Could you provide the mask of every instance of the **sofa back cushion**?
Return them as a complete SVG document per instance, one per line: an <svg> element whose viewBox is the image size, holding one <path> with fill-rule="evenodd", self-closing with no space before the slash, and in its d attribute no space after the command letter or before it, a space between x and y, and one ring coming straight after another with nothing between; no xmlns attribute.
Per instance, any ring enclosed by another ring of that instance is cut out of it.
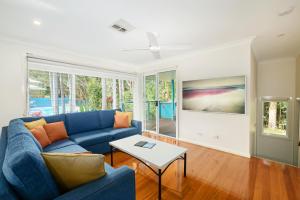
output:
<svg viewBox="0 0 300 200"><path fill-rule="evenodd" d="M9 184L6 180L3 173L2 169L5 155L6 148L7 142L7 127L3 128L0 134L0 189L0 199L3 200L16 200L18 199L16 195L13 190Z"/></svg>
<svg viewBox="0 0 300 200"><path fill-rule="evenodd" d="M100 124L100 120L99 116L98 111L89 111L91 112L86 112L70 113L66 114L66 121L68 134L70 135L78 133L90 131L99 129L101 128Z"/></svg>
<svg viewBox="0 0 300 200"><path fill-rule="evenodd" d="M57 115L54 115L42 117L29 117L19 118L25 122L30 122L41 119L42 118L44 118L45 119L47 123L51 123L60 121L64 121L65 123L65 114L61 114Z"/></svg>
<svg viewBox="0 0 300 200"><path fill-rule="evenodd" d="M40 146L35 143L37 142L31 133L24 131L20 131L23 129L19 126L25 126L18 121L14 121L9 124L8 130L8 136L7 145L3 167L3 173L6 179L22 199L35 200L35 199L44 200L53 199L59 195L59 191L56 184L45 163L41 155L41 150Z"/></svg>
<svg viewBox="0 0 300 200"><path fill-rule="evenodd" d="M102 110L98 112L100 113L99 114L101 123L101 127L102 129L107 128L112 128L114 125L114 120L115 110Z"/></svg>
<svg viewBox="0 0 300 200"><path fill-rule="evenodd" d="M31 137L34 142L39 150L42 151L42 147L40 143L38 141L29 130L25 127L24 122L23 120L19 119L13 119L15 120L11 120L8 127L8 141L11 137L12 138L21 133L25 133L29 136L27 137Z"/></svg>

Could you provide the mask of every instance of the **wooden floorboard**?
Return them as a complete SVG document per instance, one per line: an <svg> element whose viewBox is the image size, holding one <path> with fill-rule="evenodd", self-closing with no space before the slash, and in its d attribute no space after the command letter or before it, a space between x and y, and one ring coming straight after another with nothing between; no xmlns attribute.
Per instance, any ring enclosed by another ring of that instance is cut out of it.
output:
<svg viewBox="0 0 300 200"><path fill-rule="evenodd" d="M183 160L176 161L170 166L162 177L163 190L162 191L162 199L171 200L177 200L182 199L191 200L206 199L221 200L225 199L232 200L238 199L273 200L287 200L300 199L300 169L294 167L257 158L247 158L215 150L184 142L179 142L174 139L146 133L144 135L184 147L188 149L187 164L187 177L183 178ZM137 160L121 152L115 152L114 157L114 161L115 167L126 165L135 170L136 174L136 200L157 199L157 178L152 171ZM109 164L110 158L108 153L106 160Z"/></svg>

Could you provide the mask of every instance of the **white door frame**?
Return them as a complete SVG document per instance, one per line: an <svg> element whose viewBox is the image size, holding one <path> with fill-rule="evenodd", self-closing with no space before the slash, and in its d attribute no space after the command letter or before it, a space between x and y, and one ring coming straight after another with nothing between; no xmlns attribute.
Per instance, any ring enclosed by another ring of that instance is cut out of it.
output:
<svg viewBox="0 0 300 200"><path fill-rule="evenodd" d="M174 138L178 139L179 137L178 131L179 129L178 124L179 126L178 120L179 122L179 113L178 109L179 103L178 103L179 98L178 91L178 82L179 84L177 73L177 68L176 66L174 67L164 68L164 69L152 71L147 72L143 73L143 88L142 86L143 92L142 91L143 99L143 109L142 116L144 127L143 125L143 130L146 131L150 132L154 134L159 134L159 104L158 107L156 110L156 131L146 130L146 126L145 109L145 86L146 86L145 82L145 78L146 76L155 75L156 79L156 99L158 102L160 101L159 96L159 73L163 72L174 71L175 71L176 77L176 82L175 86L176 92L176 99L175 97L176 103L176 111L175 109L176 117L176 137ZM168 136L165 137L169 137L173 138L174 137Z"/></svg>

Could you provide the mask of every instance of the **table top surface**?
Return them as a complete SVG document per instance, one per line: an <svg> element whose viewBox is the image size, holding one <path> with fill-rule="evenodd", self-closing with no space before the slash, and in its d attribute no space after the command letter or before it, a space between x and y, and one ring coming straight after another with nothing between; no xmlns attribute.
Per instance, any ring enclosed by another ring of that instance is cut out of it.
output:
<svg viewBox="0 0 300 200"><path fill-rule="evenodd" d="M167 164L169 164L182 155L187 152L187 149L171 144L164 142L152 139L144 136L138 135L128 137L108 143L112 146L136 158L141 160L147 164L153 166L158 169L163 169L169 165ZM157 144L152 148L150 149L142 147L136 146L135 145L135 144L140 141L145 141Z"/></svg>

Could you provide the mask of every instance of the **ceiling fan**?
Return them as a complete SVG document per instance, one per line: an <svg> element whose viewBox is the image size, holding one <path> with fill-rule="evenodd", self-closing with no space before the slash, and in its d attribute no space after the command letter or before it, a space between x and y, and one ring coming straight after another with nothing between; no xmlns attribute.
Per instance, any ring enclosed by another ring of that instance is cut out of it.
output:
<svg viewBox="0 0 300 200"><path fill-rule="evenodd" d="M154 58L159 59L161 58L160 51L163 50L184 50L189 49L192 47L189 45L159 45L158 43L157 36L155 33L151 32L147 32L146 34L149 41L149 46L146 48L125 49L122 49L122 51L150 51L154 57Z"/></svg>

